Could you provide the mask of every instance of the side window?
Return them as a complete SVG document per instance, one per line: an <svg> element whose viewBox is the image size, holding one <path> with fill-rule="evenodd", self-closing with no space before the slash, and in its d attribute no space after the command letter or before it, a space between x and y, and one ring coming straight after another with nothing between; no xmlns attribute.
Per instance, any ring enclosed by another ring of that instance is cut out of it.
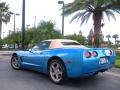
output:
<svg viewBox="0 0 120 90"><path fill-rule="evenodd" d="M39 51L39 47L37 45L33 47L32 50L35 51Z"/></svg>
<svg viewBox="0 0 120 90"><path fill-rule="evenodd" d="M49 48L51 42L49 41L44 41L38 44L39 50L45 50Z"/></svg>

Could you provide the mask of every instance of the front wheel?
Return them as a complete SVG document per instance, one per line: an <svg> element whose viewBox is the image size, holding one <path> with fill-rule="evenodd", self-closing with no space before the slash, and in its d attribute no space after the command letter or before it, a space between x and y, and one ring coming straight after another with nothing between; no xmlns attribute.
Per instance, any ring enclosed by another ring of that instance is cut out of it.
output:
<svg viewBox="0 0 120 90"><path fill-rule="evenodd" d="M49 69L48 70L50 78L54 83L58 84L63 83L66 79L66 72L64 64L59 60L57 59L53 59L55 60L50 61L49 65Z"/></svg>
<svg viewBox="0 0 120 90"><path fill-rule="evenodd" d="M19 70L20 68L20 63L17 55L13 55L11 59L11 65L15 70Z"/></svg>

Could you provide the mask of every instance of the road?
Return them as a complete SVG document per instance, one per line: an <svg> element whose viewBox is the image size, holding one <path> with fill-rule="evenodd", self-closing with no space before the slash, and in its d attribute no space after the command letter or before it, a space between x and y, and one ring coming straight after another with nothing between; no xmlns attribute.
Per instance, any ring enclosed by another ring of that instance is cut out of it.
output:
<svg viewBox="0 0 120 90"><path fill-rule="evenodd" d="M120 70L116 68L114 68L107 72L103 73L99 73L99 75L95 77L85 78L81 79L77 79L67 80L69 81L62 85L57 85L53 83L49 80L48 76L43 75L43 74L28 70L19 70L17 71L12 69L10 65L10 56L8 56L0 55L0 90L120 90Z"/></svg>

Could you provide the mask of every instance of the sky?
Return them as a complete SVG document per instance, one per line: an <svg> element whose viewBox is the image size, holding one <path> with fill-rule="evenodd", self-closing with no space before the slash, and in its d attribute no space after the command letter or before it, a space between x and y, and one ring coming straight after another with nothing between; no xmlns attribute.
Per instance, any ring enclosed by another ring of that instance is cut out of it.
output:
<svg viewBox="0 0 120 90"><path fill-rule="evenodd" d="M33 27L35 23L36 27L38 23L39 24L41 20L45 20L46 21L50 20L56 24L55 27L56 28L60 30L61 30L62 22L62 16L61 18L62 9L61 11L62 5L57 3L59 0L25 0L26 2L26 11L25 22L26 26L29 25L31 27ZM78 34L81 29L83 35L86 37L87 37L91 28L93 28L93 23L91 18L88 23L81 26L80 25L80 20L79 22L73 21L71 24L70 22L72 15L65 17L64 34L66 35L75 33ZM113 34L117 34L120 35L120 15L117 15L116 13L116 21L112 20L112 18L110 22L105 18L104 22L105 26L103 28L102 26L102 31L105 36L108 34L113 35ZM2 0L0 1L5 1L8 5L9 3L10 10L15 13L19 13L21 15L17 16L16 17L16 21L15 26L16 24L16 30L21 30L22 20L22 0ZM3 24L2 33L2 37L4 37L8 35L9 34L9 30L13 30L13 25L14 19L12 14L10 22L7 25ZM63 0L65 4L72 2L74 0ZM35 20L35 16L36 18L36 23ZM106 38L105 40L107 40Z"/></svg>

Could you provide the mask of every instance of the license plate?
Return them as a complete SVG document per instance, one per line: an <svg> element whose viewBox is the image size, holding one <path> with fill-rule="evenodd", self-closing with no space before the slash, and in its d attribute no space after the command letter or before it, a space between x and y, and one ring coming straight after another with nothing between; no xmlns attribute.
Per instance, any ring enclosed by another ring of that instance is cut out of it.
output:
<svg viewBox="0 0 120 90"><path fill-rule="evenodd" d="M100 62L98 63L103 64L108 63L108 58L106 57L102 57L101 59L100 57Z"/></svg>

